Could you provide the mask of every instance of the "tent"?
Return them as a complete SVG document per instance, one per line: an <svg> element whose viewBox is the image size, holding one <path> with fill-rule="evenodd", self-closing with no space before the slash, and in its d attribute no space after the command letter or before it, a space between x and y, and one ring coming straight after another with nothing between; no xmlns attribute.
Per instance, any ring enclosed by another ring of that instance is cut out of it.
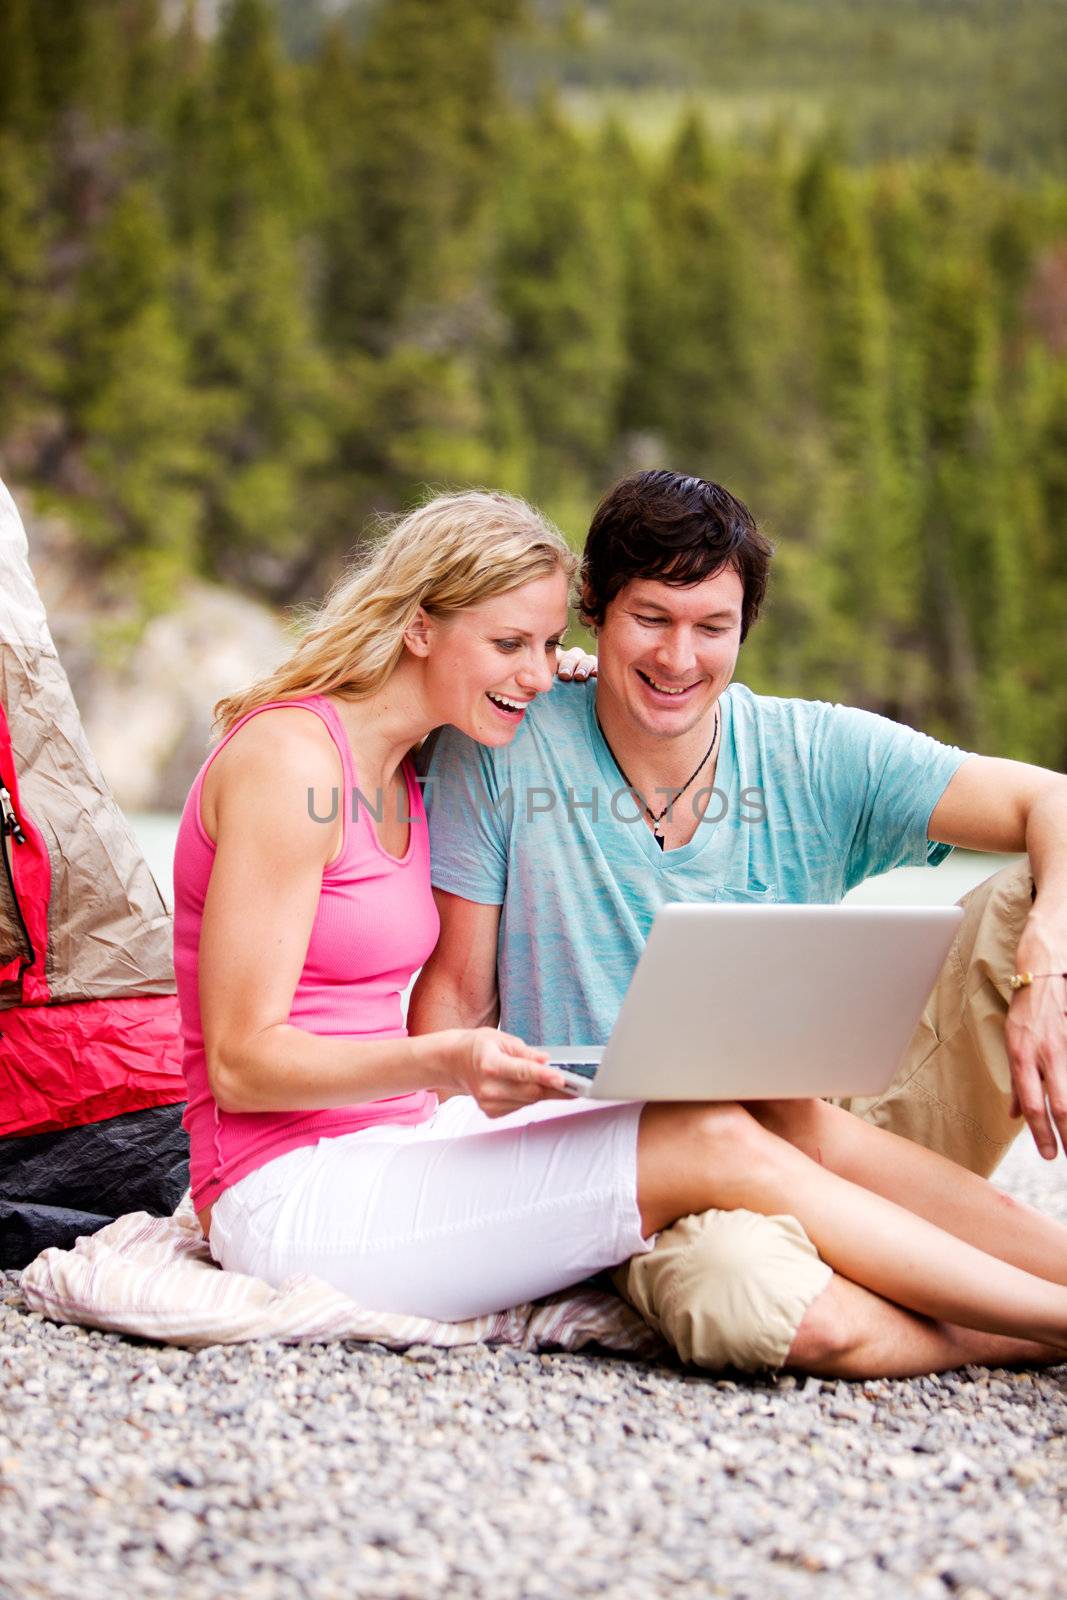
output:
<svg viewBox="0 0 1067 1600"><path fill-rule="evenodd" d="M30 569L25 531L11 495L0 482L0 1267L21 1266L47 1245L67 1245L125 1212L142 1209L161 1216L172 1211L187 1183L187 1140L180 1121L184 1093L171 947L171 917L151 873L93 758Z"/></svg>

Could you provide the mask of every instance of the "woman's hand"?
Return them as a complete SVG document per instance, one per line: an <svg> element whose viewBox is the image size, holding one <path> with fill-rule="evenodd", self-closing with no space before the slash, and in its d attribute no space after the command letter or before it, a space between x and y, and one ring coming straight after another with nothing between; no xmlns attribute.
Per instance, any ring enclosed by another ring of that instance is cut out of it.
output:
<svg viewBox="0 0 1067 1600"><path fill-rule="evenodd" d="M589 678L597 676L598 666L598 658L585 652L579 645L565 650L561 649L557 650L557 677L564 681L584 681Z"/></svg>
<svg viewBox="0 0 1067 1600"><path fill-rule="evenodd" d="M500 1117L544 1098L573 1098L561 1074L548 1066L546 1052L529 1047L520 1039L494 1028L448 1030L445 1034L423 1036L428 1042L435 1040L444 1045L445 1065L449 1088L474 1098L483 1112L491 1118Z"/></svg>

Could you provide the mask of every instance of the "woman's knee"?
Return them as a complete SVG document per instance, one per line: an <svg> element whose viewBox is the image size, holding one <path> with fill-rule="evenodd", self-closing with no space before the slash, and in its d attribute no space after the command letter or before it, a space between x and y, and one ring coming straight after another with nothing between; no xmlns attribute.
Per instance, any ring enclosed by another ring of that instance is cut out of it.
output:
<svg viewBox="0 0 1067 1600"><path fill-rule="evenodd" d="M642 1113L639 1136L647 1145L662 1149L667 1158L677 1160L683 1152L690 1151L702 1161L710 1157L721 1163L732 1164L751 1155L769 1139L767 1132L747 1109L735 1102L700 1104L671 1104L663 1103L646 1105Z"/></svg>
<svg viewBox="0 0 1067 1600"><path fill-rule="evenodd" d="M751 1202L756 1209L767 1209L760 1202L764 1189L778 1169L778 1158L787 1147L740 1105L731 1103L710 1105L649 1105L642 1112L638 1142L638 1197L646 1235L681 1217L717 1206L727 1210Z"/></svg>

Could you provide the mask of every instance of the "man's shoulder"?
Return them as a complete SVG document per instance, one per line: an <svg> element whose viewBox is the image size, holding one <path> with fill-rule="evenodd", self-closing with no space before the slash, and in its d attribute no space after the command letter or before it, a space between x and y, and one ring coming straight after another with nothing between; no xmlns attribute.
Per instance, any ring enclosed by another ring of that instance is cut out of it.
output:
<svg viewBox="0 0 1067 1600"><path fill-rule="evenodd" d="M538 695L526 715L519 737L530 731L540 734L550 732L579 735L588 728L590 705L595 702L596 680L592 679L583 682L565 681L557 679L550 690Z"/></svg>
<svg viewBox="0 0 1067 1600"><path fill-rule="evenodd" d="M446 754L450 759L479 765L502 775L530 763L541 765L545 751L558 750L562 744L587 738L590 703L595 693L595 684L557 681L550 690L538 695L525 713L522 724L509 744L498 747L486 747L453 727L439 728L425 741L418 754L417 763L420 772L426 772Z"/></svg>
<svg viewBox="0 0 1067 1600"><path fill-rule="evenodd" d="M736 738L759 731L762 736L788 735L794 737L812 729L826 717L832 717L843 709L824 701L757 693L744 684L734 682L726 692Z"/></svg>

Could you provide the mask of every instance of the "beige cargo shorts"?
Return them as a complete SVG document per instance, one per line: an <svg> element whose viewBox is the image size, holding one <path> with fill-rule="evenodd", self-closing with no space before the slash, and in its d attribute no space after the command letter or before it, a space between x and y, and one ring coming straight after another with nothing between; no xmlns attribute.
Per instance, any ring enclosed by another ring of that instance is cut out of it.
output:
<svg viewBox="0 0 1067 1600"><path fill-rule="evenodd" d="M1024 1124L1009 1116L1011 1086L1004 1031L1015 951L1034 895L1029 866L1025 860L995 874L964 897L965 917L894 1082L880 1097L839 1102L858 1115L939 1152L979 1174L989 1175ZM617 1269L614 1281L621 1294L687 1361L708 1369L777 1370L784 1362L804 1314L833 1276L794 1217L716 1210L683 1219L661 1233L654 1249Z"/></svg>

